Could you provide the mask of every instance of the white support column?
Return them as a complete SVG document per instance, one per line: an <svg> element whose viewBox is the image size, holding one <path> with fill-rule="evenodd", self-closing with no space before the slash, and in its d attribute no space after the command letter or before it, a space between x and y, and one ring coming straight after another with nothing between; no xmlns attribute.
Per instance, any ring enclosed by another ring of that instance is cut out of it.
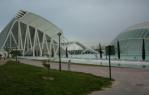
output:
<svg viewBox="0 0 149 95"><path fill-rule="evenodd" d="M57 53L59 48L58 45L55 47L55 52L54 50L55 54L54 52L54 58Z"/></svg>
<svg viewBox="0 0 149 95"><path fill-rule="evenodd" d="M43 56L41 55L42 53L41 54L42 51L39 38L38 34L38 30L36 36L37 34L37 41L39 46L40 52L40 56Z"/></svg>
<svg viewBox="0 0 149 95"><path fill-rule="evenodd" d="M27 35L27 27L26 29L25 38L24 42L25 40L23 47L23 57L24 55L26 45Z"/></svg>
<svg viewBox="0 0 149 95"><path fill-rule="evenodd" d="M18 35L18 41L17 39L18 43L17 41L18 45L18 49L21 49L21 43L20 36L20 32L19 21L17 19L18 25L18 33L17 37Z"/></svg>
<svg viewBox="0 0 149 95"><path fill-rule="evenodd" d="M52 46L54 54L54 58L56 55L56 48L59 48L55 46L57 45L55 44L53 40Z"/></svg>
<svg viewBox="0 0 149 95"><path fill-rule="evenodd" d="M53 39L51 38L50 46L49 50L50 52L50 56L52 54L52 50L53 44Z"/></svg>
<svg viewBox="0 0 149 95"><path fill-rule="evenodd" d="M13 31L9 32L12 34L10 34L14 41L17 46L17 42L12 32Z"/></svg>
<svg viewBox="0 0 149 95"><path fill-rule="evenodd" d="M32 44L30 34L29 26L27 24L27 32L26 30L27 34L27 40L29 44L28 45L30 45L30 49L29 46L28 46L28 50L31 49L32 49Z"/></svg>
<svg viewBox="0 0 149 95"><path fill-rule="evenodd" d="M12 37L11 34L12 30L9 35L10 37L10 43L9 48L11 48L11 46L12 42L11 44L12 40L11 41Z"/></svg>
<svg viewBox="0 0 149 95"><path fill-rule="evenodd" d="M36 42L36 38L37 30L35 29L34 39L33 50L33 56L35 56L35 50Z"/></svg>
<svg viewBox="0 0 149 95"><path fill-rule="evenodd" d="M4 42L2 46L3 49L10 35L10 33L13 27L16 22L17 21L14 21L11 27L10 28L10 29Z"/></svg>
<svg viewBox="0 0 149 95"><path fill-rule="evenodd" d="M32 49L33 49L33 45L31 39L30 32L32 31L29 30L29 26L27 27L28 31L28 35L31 48Z"/></svg>
<svg viewBox="0 0 149 95"><path fill-rule="evenodd" d="M26 33L27 33L26 37L27 45L27 52L30 48L30 44L29 37L29 26L27 25Z"/></svg>
<svg viewBox="0 0 149 95"><path fill-rule="evenodd" d="M47 39L45 35L45 41L48 53L49 57L50 56L50 52L48 46Z"/></svg>
<svg viewBox="0 0 149 95"><path fill-rule="evenodd" d="M28 35L31 48L33 55L34 56L35 56L34 47L34 45L33 47L34 43L32 43L30 32L31 32L29 28L29 25L27 29L28 29ZM35 34L34 35L35 37Z"/></svg>
<svg viewBox="0 0 149 95"><path fill-rule="evenodd" d="M18 19L18 38L19 48L23 50L22 38L22 34L21 30L20 21Z"/></svg>
<svg viewBox="0 0 149 95"><path fill-rule="evenodd" d="M45 33L43 33L43 37L41 45L41 49L42 49L41 55L43 55L43 48L44 50L43 46L45 42Z"/></svg>

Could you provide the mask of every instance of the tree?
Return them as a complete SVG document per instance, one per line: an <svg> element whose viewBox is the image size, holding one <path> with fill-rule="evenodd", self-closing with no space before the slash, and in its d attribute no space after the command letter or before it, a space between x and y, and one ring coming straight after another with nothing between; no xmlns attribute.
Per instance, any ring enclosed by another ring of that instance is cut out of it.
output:
<svg viewBox="0 0 149 95"><path fill-rule="evenodd" d="M68 48L66 46L66 58L68 58Z"/></svg>
<svg viewBox="0 0 149 95"><path fill-rule="evenodd" d="M21 55L21 52L17 50L13 50L9 53L13 55L11 56L14 57Z"/></svg>
<svg viewBox="0 0 149 95"><path fill-rule="evenodd" d="M99 47L100 59L102 59L102 48L100 43L99 42Z"/></svg>
<svg viewBox="0 0 149 95"><path fill-rule="evenodd" d="M118 40L117 42L117 49L118 59L120 59L120 45Z"/></svg>
<svg viewBox="0 0 149 95"><path fill-rule="evenodd" d="M145 58L145 42L143 38L142 45L142 59L144 62Z"/></svg>

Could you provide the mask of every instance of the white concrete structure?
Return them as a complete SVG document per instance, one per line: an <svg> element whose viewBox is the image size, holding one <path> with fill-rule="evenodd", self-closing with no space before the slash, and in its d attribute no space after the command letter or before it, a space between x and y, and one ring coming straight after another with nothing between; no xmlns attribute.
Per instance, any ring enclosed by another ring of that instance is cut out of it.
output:
<svg viewBox="0 0 149 95"><path fill-rule="evenodd" d="M0 34L0 50L4 51L5 50L7 51L16 50L16 49L20 51L22 57L23 56L42 57L54 57L54 58L58 56L59 44L58 46L59 40L58 32L62 34L60 37L61 43L61 48L60 46L62 57L64 57L66 52L66 47L70 48L69 47L70 43L63 35L62 30L55 25L49 21L33 13L26 11L20 10L17 14L8 24L2 31ZM95 52L95 51L85 46L78 42L74 43L83 49L83 51L89 50L93 52ZM72 42L71 44L73 44Z"/></svg>
<svg viewBox="0 0 149 95"><path fill-rule="evenodd" d="M62 33L62 31L61 29L60 29L52 23L45 19L41 17L30 12L20 10L17 14L9 23L0 34L0 48L1 50L6 49L17 49L21 52L22 56L50 56L54 57L57 55L58 51L58 37L57 33ZM66 41L66 40L62 34L61 37L61 42L65 43ZM60 48L64 51L63 47ZM50 53L55 53L53 54Z"/></svg>

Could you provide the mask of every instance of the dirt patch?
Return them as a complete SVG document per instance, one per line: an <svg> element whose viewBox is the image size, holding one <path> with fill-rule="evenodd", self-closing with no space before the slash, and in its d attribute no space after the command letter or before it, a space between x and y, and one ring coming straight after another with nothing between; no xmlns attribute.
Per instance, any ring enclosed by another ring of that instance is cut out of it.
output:
<svg viewBox="0 0 149 95"><path fill-rule="evenodd" d="M56 79L54 77L44 76L41 78L44 80L51 80L51 81Z"/></svg>

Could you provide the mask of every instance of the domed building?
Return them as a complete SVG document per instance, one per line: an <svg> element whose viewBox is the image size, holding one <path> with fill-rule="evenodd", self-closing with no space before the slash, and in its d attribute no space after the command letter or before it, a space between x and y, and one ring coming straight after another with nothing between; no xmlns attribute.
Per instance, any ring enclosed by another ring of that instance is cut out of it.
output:
<svg viewBox="0 0 149 95"><path fill-rule="evenodd" d="M142 60L142 51L143 53L145 50L145 58L146 60L149 59L149 22L147 22L143 23L137 24L133 26L128 28L125 32L121 33L113 40L111 44L115 46L116 52L117 55L118 53L118 45L119 43L119 47L121 59L129 59L138 60ZM144 47L144 51L143 51L143 47Z"/></svg>

